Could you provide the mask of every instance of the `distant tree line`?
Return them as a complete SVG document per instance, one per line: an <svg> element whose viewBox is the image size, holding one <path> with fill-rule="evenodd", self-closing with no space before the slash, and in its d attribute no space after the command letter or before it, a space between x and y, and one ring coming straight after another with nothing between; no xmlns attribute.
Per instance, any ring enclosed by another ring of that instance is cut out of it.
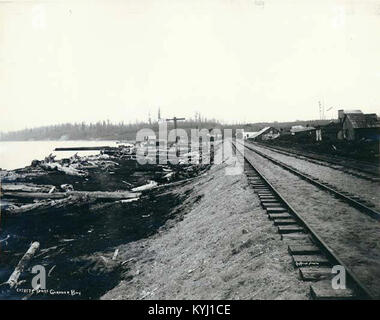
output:
<svg viewBox="0 0 380 320"><path fill-rule="evenodd" d="M40 140L131 140L135 139L137 131L144 128L149 128L158 133L158 121L152 122L150 119L149 122L137 122L127 124L123 122L117 123L112 123L109 121L101 121L94 123L86 124L85 122L79 123L69 123L31 128L15 131L3 133L0 132L0 141L17 141ZM220 122L214 119L209 120L205 118L199 118L195 119L190 119L183 121L178 121L178 128L182 128L186 130L193 128L212 128L221 126ZM168 130L173 129L173 122L168 122Z"/></svg>
<svg viewBox="0 0 380 320"><path fill-rule="evenodd" d="M108 120L100 121L88 124L84 122L78 123L69 123L38 127L9 132L4 133L0 132L0 141L17 141L40 140L134 140L136 136L137 131L144 128L149 128L158 134L158 120L152 121L150 116L148 122L138 121L131 123L125 123L122 121L118 123L113 123ZM244 131L258 131L265 127L270 126L280 129L289 129L294 125L302 125L306 126L325 125L332 120L312 120L308 121L302 120L298 120L291 122L275 122L245 123L224 124L215 119L207 119L197 112L193 118L189 118L184 121L178 121L178 128L184 129L190 134L190 129L207 129L218 128L222 129L227 128L233 129L234 134L236 129L244 129ZM168 122L168 130L173 129L173 121ZM158 115L160 118L160 111Z"/></svg>

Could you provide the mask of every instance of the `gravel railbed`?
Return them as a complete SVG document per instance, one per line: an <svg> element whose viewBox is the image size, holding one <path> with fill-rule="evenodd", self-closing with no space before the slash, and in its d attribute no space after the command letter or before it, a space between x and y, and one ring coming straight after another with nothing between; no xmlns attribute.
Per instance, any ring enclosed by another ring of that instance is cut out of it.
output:
<svg viewBox="0 0 380 320"><path fill-rule="evenodd" d="M188 187L177 188L175 192L183 193L185 188L191 190L189 198L180 205L177 216L182 218L167 224L159 233L147 239L120 246L119 258L126 261L124 275L120 284L101 298L106 299L308 299L309 285L298 278L298 274L287 251L287 245L281 240L276 228L268 218L261 206L257 196L249 185L245 175L236 171L236 175L226 174L226 168L234 166L227 160L224 164L214 165L206 175L195 179Z"/></svg>
<svg viewBox="0 0 380 320"><path fill-rule="evenodd" d="M291 205L305 220L324 240L331 249L341 258L343 262L353 270L359 279L361 279L376 296L380 297L380 256L380 224L376 221L350 206L346 203L333 197L332 195L303 180L291 173L249 150L245 150L245 154L284 197Z"/></svg>

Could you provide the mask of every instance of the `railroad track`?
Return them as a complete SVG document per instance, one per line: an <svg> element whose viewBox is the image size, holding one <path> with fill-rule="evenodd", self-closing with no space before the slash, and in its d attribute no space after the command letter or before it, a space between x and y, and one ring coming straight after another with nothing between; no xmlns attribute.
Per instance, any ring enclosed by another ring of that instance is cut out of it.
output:
<svg viewBox="0 0 380 320"><path fill-rule="evenodd" d="M310 297L314 299L377 299L361 280L357 278L355 274L336 254L307 222L302 217L284 198L280 193L265 177L250 159L238 149L233 141L233 148L235 152L239 152L248 166L244 166L247 174L249 183L253 188L259 199L269 218L278 229L282 240L288 242L288 250L293 260L295 266L299 269L301 280L311 282L310 289ZM332 289L332 266L342 266L346 273L346 289Z"/></svg>
<svg viewBox="0 0 380 320"><path fill-rule="evenodd" d="M307 152L303 152L299 151L286 149L278 146L269 146L265 144L258 144L262 147L285 155L294 157L298 158L302 157L303 160L307 161L335 169L350 174L359 178L365 179L374 182L380 182L380 170L379 166L368 163L361 161L355 161L355 164L352 164L352 161L347 159L335 159L326 156L313 154Z"/></svg>
<svg viewBox="0 0 380 320"><path fill-rule="evenodd" d="M245 144L245 148L252 151L279 166L296 175L314 185L323 190L327 191L331 193L336 197L348 203L352 206L376 220L380 220L380 213L371 207L372 205L365 200L361 199L361 197L347 193L347 192L337 190L334 186L328 183L318 180L320 179L315 178L308 174L302 172L288 165L283 162L276 159L257 150L250 146Z"/></svg>

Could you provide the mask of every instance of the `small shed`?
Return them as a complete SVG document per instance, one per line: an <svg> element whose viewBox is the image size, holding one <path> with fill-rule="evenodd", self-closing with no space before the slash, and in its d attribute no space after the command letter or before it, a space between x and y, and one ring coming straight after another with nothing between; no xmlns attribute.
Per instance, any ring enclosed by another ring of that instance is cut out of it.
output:
<svg viewBox="0 0 380 320"><path fill-rule="evenodd" d="M380 134L380 122L376 114L350 113L345 113L342 122L342 135L343 139L346 139L351 141L355 140L366 139L375 140L379 140Z"/></svg>
<svg viewBox="0 0 380 320"><path fill-rule="evenodd" d="M325 139L328 140L333 141L338 139L338 135L342 128L341 124L336 122L333 122L333 121L329 123L320 127L321 131L322 139L325 140Z"/></svg>

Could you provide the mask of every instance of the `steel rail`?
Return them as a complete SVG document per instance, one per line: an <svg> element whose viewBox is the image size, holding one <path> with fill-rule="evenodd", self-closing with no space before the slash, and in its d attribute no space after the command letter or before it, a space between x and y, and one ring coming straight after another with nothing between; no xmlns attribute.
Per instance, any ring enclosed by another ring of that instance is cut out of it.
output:
<svg viewBox="0 0 380 320"><path fill-rule="evenodd" d="M280 161L275 159L272 157L265 154L246 145L243 146L250 150L267 159L273 163L277 165L282 167L292 173L298 176L319 188L334 194L337 197L347 202L352 206L356 208L369 216L374 219L380 220L380 212L377 211L357 201L351 197L344 194L334 189L329 186L324 184L289 166Z"/></svg>
<svg viewBox="0 0 380 320"><path fill-rule="evenodd" d="M298 221L310 234L314 242L321 250L334 264L343 266L345 270L351 285L359 294L359 299L369 299L367 300L377 299L377 297L358 279L354 273L337 255L316 232L288 202L280 193L265 177L261 171L257 168L255 166L250 159L247 158L246 155L241 153L241 151L236 148L235 142L232 142L236 153L236 150L238 150L245 160L271 190L280 200L288 210L290 214L294 216Z"/></svg>
<svg viewBox="0 0 380 320"><path fill-rule="evenodd" d="M314 160L329 163L329 164L341 166L352 170L356 170L366 174L371 175L375 177L379 177L380 173L379 171L380 167L371 163L364 162L362 161L363 165L367 167L367 168L372 166L373 170L366 169L359 166L360 160L340 159L342 160L328 158L328 156L320 155L316 155L311 153L294 150L290 150L277 146L269 146L264 144L260 144L256 143L261 147L266 148L275 152L283 153L289 156L300 156ZM349 161L356 161L359 165L355 165L346 162ZM249 143L253 144L252 142ZM347 163L341 163L345 162Z"/></svg>

